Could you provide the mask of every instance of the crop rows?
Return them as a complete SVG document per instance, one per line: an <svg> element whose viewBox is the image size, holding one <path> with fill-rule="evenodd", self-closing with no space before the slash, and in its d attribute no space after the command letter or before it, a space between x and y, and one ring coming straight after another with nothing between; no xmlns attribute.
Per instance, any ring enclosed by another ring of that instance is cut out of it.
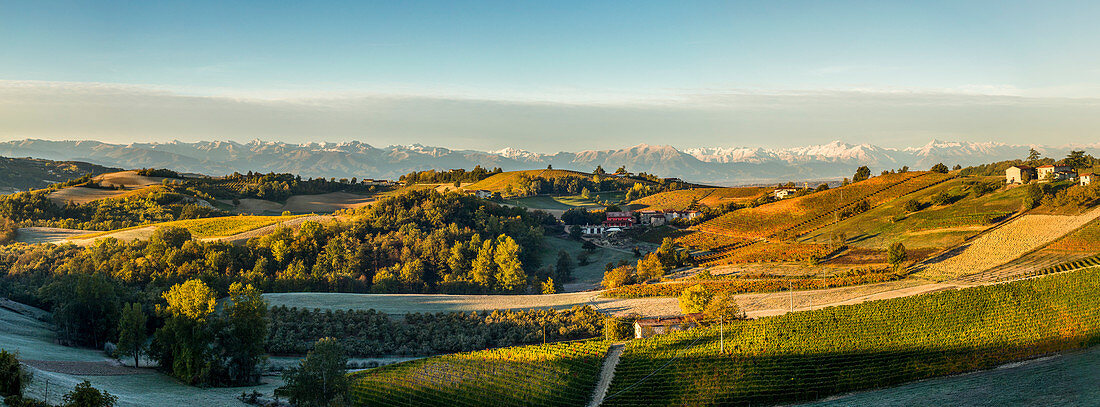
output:
<svg viewBox="0 0 1100 407"><path fill-rule="evenodd" d="M946 217L938 217L931 219L923 219L908 230L910 231L917 231L958 227L982 225L989 225L1006 218L1015 212L988 212L990 213L971 214Z"/></svg>
<svg viewBox="0 0 1100 407"><path fill-rule="evenodd" d="M742 263L791 262L798 262L807 261L814 258L820 259L829 255L834 250L827 245L815 244L768 241L764 241L743 250L730 250L716 257L706 260L705 265L712 266L724 264Z"/></svg>
<svg viewBox="0 0 1100 407"><path fill-rule="evenodd" d="M929 260L929 264L919 267L918 272L924 277L943 280L978 273L1008 262L1028 252L1056 239L1093 220L1100 214L1100 210L1094 210L1082 215L1072 216L1044 215L1025 215L1010 222L981 236L964 246Z"/></svg>
<svg viewBox="0 0 1100 407"><path fill-rule="evenodd" d="M706 286L713 291L718 291L734 293L753 293L785 291L790 289L801 290L806 290L841 287L877 283L896 280L901 277L895 273L884 272L878 272L860 273L822 278L781 278L708 280L702 281L692 280L655 284L642 284L628 285L605 291L601 294L606 297L629 298L660 297L677 297L688 287L699 284Z"/></svg>
<svg viewBox="0 0 1100 407"><path fill-rule="evenodd" d="M960 278L960 281L974 283L1004 281L1076 270L1100 265L1100 255L1074 259L1069 261L1058 261L1054 259L1065 259L1066 254L1049 254L1044 256L1037 256L1038 261L1047 260L1040 266L1037 260L1027 264L1018 264L1014 260L1011 267L998 267L988 271Z"/></svg>
<svg viewBox="0 0 1100 407"><path fill-rule="evenodd" d="M720 351L720 328L713 326L633 341L626 346L605 401L604 406L699 405L753 405L788 403L822 398L833 394L889 386L915 380L987 368L1028 357L1100 343L1100 270L1095 268L1022 281L871 302L734 322L724 324L725 352Z"/></svg>
<svg viewBox="0 0 1100 407"><path fill-rule="evenodd" d="M491 405L496 406L576 406L585 404L594 390L602 362L610 344L599 339L551 344L504 348L439 356L395 364L352 374L352 396L355 406L420 406L424 405L477 406Z"/></svg>
<svg viewBox="0 0 1100 407"><path fill-rule="evenodd" d="M925 173L906 173L880 176L839 188L815 193L802 197L789 199L757 207L734 211L704 224L749 237L770 237L784 231L800 227L821 219L858 202L875 196L880 193L912 178L928 176Z"/></svg>

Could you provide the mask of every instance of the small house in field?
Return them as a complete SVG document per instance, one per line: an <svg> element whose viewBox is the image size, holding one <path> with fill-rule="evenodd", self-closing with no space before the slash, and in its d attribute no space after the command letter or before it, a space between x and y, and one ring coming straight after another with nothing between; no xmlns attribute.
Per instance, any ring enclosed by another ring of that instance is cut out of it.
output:
<svg viewBox="0 0 1100 407"><path fill-rule="evenodd" d="M783 187L785 188L778 188L773 191L773 196L777 199L784 199L798 193L801 190L798 188L789 188Z"/></svg>
<svg viewBox="0 0 1100 407"><path fill-rule="evenodd" d="M1038 180L1043 181L1058 181L1076 178L1076 173L1072 167L1064 165L1045 165L1036 168Z"/></svg>
<svg viewBox="0 0 1100 407"><path fill-rule="evenodd" d="M469 194L478 197L476 198L486 199L490 199L493 195L491 191L485 190L476 190L472 191L468 191Z"/></svg>
<svg viewBox="0 0 1100 407"><path fill-rule="evenodd" d="M686 330L699 325L700 321L704 318L702 313L693 313L677 317L661 317L638 319L634 324L634 336L638 339L650 337L656 335L677 331Z"/></svg>
<svg viewBox="0 0 1100 407"><path fill-rule="evenodd" d="M1021 165L1013 166L1006 169L1006 184L1026 184L1037 178L1035 169L1029 166Z"/></svg>
<svg viewBox="0 0 1100 407"><path fill-rule="evenodd" d="M576 228L580 228L583 235L602 235L609 232L610 227L601 224L599 225L575 225L571 227Z"/></svg>
<svg viewBox="0 0 1100 407"><path fill-rule="evenodd" d="M634 225L635 220L632 212L626 211L628 212L606 212L606 219L604 225L611 227L628 228Z"/></svg>
<svg viewBox="0 0 1100 407"><path fill-rule="evenodd" d="M1091 184L1098 179L1098 174L1091 173L1088 173L1080 175L1079 180L1079 185L1084 186L1092 185Z"/></svg>

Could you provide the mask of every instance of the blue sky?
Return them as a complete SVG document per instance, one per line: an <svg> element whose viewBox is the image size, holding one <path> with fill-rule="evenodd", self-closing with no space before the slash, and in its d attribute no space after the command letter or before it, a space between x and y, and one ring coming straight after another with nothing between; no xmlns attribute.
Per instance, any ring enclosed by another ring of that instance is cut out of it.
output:
<svg viewBox="0 0 1100 407"><path fill-rule="evenodd" d="M455 1L313 2L161 2L127 1L67 2L0 0L0 101L32 88L44 100L36 113L44 117L70 114L54 104L73 105L72 92L101 94L96 103L106 116L103 123L85 122L86 130L53 128L24 120L6 128L0 121L0 138L47 137L122 139L138 137L198 139L246 137L264 133L264 128L234 132L232 126L187 132L143 126L143 134L126 134L124 118L139 114L104 97L130 92L159 95L164 114L235 100L262 108L273 100L300 104L296 114L351 108L346 117L327 124L306 116L301 129L313 138L358 139L380 145L423 136L422 142L447 145L446 120L431 130L416 130L424 118L388 116L387 136L368 121L353 123L355 109L366 109L372 118L393 107L384 103L393 98L423 98L426 106L443 101L506 104L508 109L538 108L549 102L555 110L529 114L542 120L508 122L470 131L456 147L488 148L521 143L517 147L548 150L538 139L523 139L524 126L542 126L576 118L562 104L594 114L602 109L643 108L641 115L690 113L707 124L682 132L645 132L615 120L561 131L605 134L607 144L739 145L798 144L836 138L890 145L909 144L932 137L990 141L1000 136L977 123L947 129L911 123L927 114L928 95L967 98L943 103L964 105L959 112L997 110L1006 103L1072 105L1063 112L1090 112L1100 94L1100 24L1100 2L889 2L885 1L633 2L459 2ZM842 125L824 134L812 134L815 124L768 134L769 125L746 128L712 118L749 109L787 109L792 115L822 116L823 121L853 120L850 133ZM877 110L860 110L860 105L895 106L899 95L917 95L888 111L898 122L870 129L853 122ZM1096 138L1088 121L1069 129L1035 123L1035 131L1076 143ZM853 107L838 114L810 107L806 94L845 97ZM1035 110L1007 110L1008 119ZM1021 142L1032 136L1024 134L1006 141ZM455 122L456 133L472 124ZM425 106L424 114L440 114Z"/></svg>

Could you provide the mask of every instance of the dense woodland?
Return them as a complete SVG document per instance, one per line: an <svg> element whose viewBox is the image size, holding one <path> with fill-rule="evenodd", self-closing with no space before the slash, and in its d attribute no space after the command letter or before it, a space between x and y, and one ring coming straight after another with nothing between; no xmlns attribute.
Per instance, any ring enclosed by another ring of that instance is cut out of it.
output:
<svg viewBox="0 0 1100 407"><path fill-rule="evenodd" d="M486 170L479 165L468 171L461 169L454 169L446 171L437 171L433 169L424 171L414 171L404 175L400 176L399 181L408 184L412 184L473 183L503 172L501 168L497 167L490 171Z"/></svg>
<svg viewBox="0 0 1100 407"><path fill-rule="evenodd" d="M198 196L210 199L241 199L250 198L277 201L284 201L291 196L327 193L344 191L348 192L367 193L375 191L382 187L365 184L356 178L346 179L304 178L288 173L254 173L250 171L246 174L234 173L218 179L206 178L188 179L181 185L184 189Z"/></svg>
<svg viewBox="0 0 1100 407"><path fill-rule="evenodd" d="M307 310L282 306L270 308L271 328L266 347L271 354L304 355L316 341L325 337L335 337L351 357L365 357L387 355L430 355L468 351L507 346L592 338L602 333L602 315L590 306L579 306L563 311L539 310L481 313L445 313L407 314L401 320L373 310L361 311Z"/></svg>

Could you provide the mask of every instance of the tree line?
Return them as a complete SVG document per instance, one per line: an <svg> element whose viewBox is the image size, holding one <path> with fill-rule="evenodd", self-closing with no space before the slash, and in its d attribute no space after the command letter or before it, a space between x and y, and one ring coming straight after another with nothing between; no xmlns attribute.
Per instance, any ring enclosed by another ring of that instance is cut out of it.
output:
<svg viewBox="0 0 1100 407"><path fill-rule="evenodd" d="M268 352L278 355L304 355L317 340L326 337L334 337L350 357L366 357L388 355L418 356L470 351L498 347L598 337L602 330L602 315L590 306L577 306L565 311L545 310L470 312L411 313L398 320L376 310L313 310L277 306L270 309L271 330L266 343Z"/></svg>

